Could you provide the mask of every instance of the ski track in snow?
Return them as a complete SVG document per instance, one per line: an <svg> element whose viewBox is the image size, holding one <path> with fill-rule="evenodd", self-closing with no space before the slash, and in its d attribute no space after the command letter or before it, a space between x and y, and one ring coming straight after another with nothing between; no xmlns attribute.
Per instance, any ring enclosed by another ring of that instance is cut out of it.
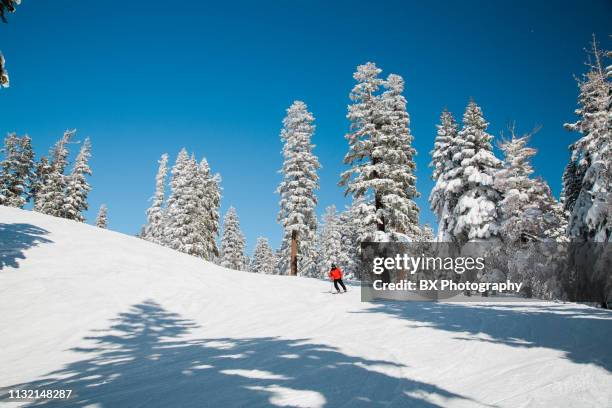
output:
<svg viewBox="0 0 612 408"><path fill-rule="evenodd" d="M324 407L392 406L397 407L612 407L612 313L575 304L548 303L494 304L406 303L362 303L357 285L341 296L329 295L329 282L312 279L262 275L228 270L133 237L27 211L0 206L0 406L196 407L273 406ZM72 400L8 402L6 391L10 389L74 389Z"/></svg>

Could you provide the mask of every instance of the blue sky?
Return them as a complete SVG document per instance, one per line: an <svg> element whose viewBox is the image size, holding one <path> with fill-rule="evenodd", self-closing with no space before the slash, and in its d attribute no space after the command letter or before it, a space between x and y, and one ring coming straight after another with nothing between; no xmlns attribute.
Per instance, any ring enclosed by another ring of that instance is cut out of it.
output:
<svg viewBox="0 0 612 408"><path fill-rule="evenodd" d="M159 156L167 151L173 160L181 147L207 158L213 170L223 176L222 212L230 205L236 206L250 250L260 234L278 246L282 232L276 221L281 144L278 135L286 108L297 98L306 102L316 118L317 130L313 140L322 165L318 213L332 203L342 208L347 202L337 184L347 146L344 136L349 125L345 115L356 65L372 60L384 70L383 74L398 73L404 77L414 143L418 152L417 171L421 222L435 222L426 202L432 184L428 164L438 118L445 105L460 119L470 96L481 105L495 137L512 121L523 131L542 125L531 144L540 151L534 162L537 174L544 176L558 196L569 143L576 137L563 129L562 123L572 120L578 92L573 75L584 72L585 48L594 32L606 47L610 47L612 3L606 0L541 2L523 1L449 1L435 2L381 1L315 1L292 4L278 1L216 2L185 0L172 5L169 1L132 0L113 10L103 2L68 0L60 2L25 0L15 14L9 15L9 24L0 25L0 43L11 78L11 88L1 90L0 133L11 131L31 135L37 154L44 154L65 129L77 128L79 139L90 136L93 148L89 222L102 202L108 204L110 228L134 235L144 223Z"/></svg>

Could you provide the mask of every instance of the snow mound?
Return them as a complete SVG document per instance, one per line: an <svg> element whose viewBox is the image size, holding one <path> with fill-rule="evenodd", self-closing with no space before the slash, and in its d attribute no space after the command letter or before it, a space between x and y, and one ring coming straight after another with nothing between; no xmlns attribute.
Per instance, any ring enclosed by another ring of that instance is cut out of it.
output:
<svg viewBox="0 0 612 408"><path fill-rule="evenodd" d="M612 406L612 313L575 304L541 303L520 304L362 303L357 286L344 295L330 296L330 283L313 279L254 274L229 270L130 236L32 212L0 206L0 402L12 406L189 407L280 406L302 407L345 406L551 407ZM74 393L68 401L36 400L7 403L10 389L70 389Z"/></svg>

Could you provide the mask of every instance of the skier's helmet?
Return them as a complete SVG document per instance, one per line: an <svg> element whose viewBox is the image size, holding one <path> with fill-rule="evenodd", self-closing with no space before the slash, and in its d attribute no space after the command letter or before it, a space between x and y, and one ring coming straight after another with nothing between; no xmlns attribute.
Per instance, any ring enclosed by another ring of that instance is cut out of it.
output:
<svg viewBox="0 0 612 408"><path fill-rule="evenodd" d="M337 267L334 262L333 264L332 262L331 267L333 269L335 269Z"/></svg>

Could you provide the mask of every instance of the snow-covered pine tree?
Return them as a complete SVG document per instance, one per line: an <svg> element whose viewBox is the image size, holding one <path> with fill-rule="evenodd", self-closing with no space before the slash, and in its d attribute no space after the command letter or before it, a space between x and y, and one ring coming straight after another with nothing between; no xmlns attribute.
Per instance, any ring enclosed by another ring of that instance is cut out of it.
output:
<svg viewBox="0 0 612 408"><path fill-rule="evenodd" d="M67 165L68 150L67 145L73 137L76 131L74 130L69 130L64 133L62 137L55 145L50 154L52 160L50 164L50 170L44 179L44 181L37 193L35 199L35 210L44 214L60 217L64 216L64 197L67 181L64 172Z"/></svg>
<svg viewBox="0 0 612 408"><path fill-rule="evenodd" d="M421 230L420 237L419 241L422 242L430 243L435 241L435 235L433 230L429 224L426 224L421 227Z"/></svg>
<svg viewBox="0 0 612 408"><path fill-rule="evenodd" d="M612 85L603 65L604 54L593 37L590 70L579 83L580 94L578 100L579 107L575 112L579 118L575 123L565 125L568 130L580 133L582 137L571 146L572 156L564 175L564 193L566 209L571 210L568 228L570 239L587 241L604 242L612 241L612 121Z"/></svg>
<svg viewBox="0 0 612 408"><path fill-rule="evenodd" d="M218 253L215 240L216 236L214 229L216 225L213 212L211 208L218 204L215 197L209 193L210 183L206 171L209 167L204 159L204 167L198 164L193 154L187 166L187 173L189 178L194 201L190 205L192 213L189 218L191 223L186 227L190 230L189 237L191 248L189 253L207 260L212 260Z"/></svg>
<svg viewBox="0 0 612 408"><path fill-rule="evenodd" d="M444 109L440 116L440 122L437 126L437 133L434 142L434 149L430 152L432 159L429 167L432 167L432 180L438 180L441 175L442 175L454 166L452 162L454 140L457 136L458 130L458 126L451 112L446 109Z"/></svg>
<svg viewBox="0 0 612 408"><path fill-rule="evenodd" d="M562 203L555 199L549 186L543 178L537 177L532 181L532 185L528 193L532 198L532 202L524 214L528 219L527 224L530 228L533 235L545 241L568 242L567 232L568 218L568 213L564 211Z"/></svg>
<svg viewBox="0 0 612 408"><path fill-rule="evenodd" d="M203 255L204 259L211 261L219 255L216 241L219 231L219 209L221 197L220 186L220 177L218 174L212 175L207 159L202 159L198 168L198 188L196 194L198 197L200 217L199 218L199 227L202 237Z"/></svg>
<svg viewBox="0 0 612 408"><path fill-rule="evenodd" d="M347 268L343 266L349 263L346 255L343 251L341 226L339 216L336 211L336 207L332 205L327 207L323 216L323 223L320 230L319 243L319 257L320 263L318 277L326 278L332 263L337 265L343 268Z"/></svg>
<svg viewBox="0 0 612 408"><path fill-rule="evenodd" d="M175 164L172 169L171 188L171 193L168 199L164 228L164 245L181 252L204 258L204 249L202 232L199 222L201 206L198 199L199 178L198 165L194 158L189 157L187 151L183 148L179 153Z"/></svg>
<svg viewBox="0 0 612 408"><path fill-rule="evenodd" d="M276 263L275 255L269 243L267 238L262 237L258 237L255 249L253 254L252 261L250 265L250 271L257 273L270 274L274 273L274 270Z"/></svg>
<svg viewBox="0 0 612 408"><path fill-rule="evenodd" d="M563 213L559 211L558 204L546 182L542 178L531 179L533 171L531 164L531 158L536 154L536 150L527 146L528 139L536 131L521 137L516 136L514 126L510 128L511 138L500 144L500 148L504 154L503 166L498 171L495 177L494 186L503 195L499 205L500 227L500 236L505 243L514 247L522 242L533 241L539 242L553 240L557 241L563 239L558 236L559 230L565 228L566 223L563 218Z"/></svg>
<svg viewBox="0 0 612 408"><path fill-rule="evenodd" d="M381 183L383 194L383 205L385 209L388 231L406 234L412 241L419 236L420 230L418 222L419 214L419 209L414 201L419 195L416 189L416 164L414 160L416 152L412 145L413 137L410 131L410 119L406 107L406 99L402 94L404 90L404 80L400 75L390 74L384 84L385 91L381 94L382 111L381 146L374 149L373 157L379 157L379 148L382 165L380 175L394 182L387 187Z"/></svg>
<svg viewBox="0 0 612 408"><path fill-rule="evenodd" d="M564 210L570 212L572 211L581 189L582 181L584 174L584 169L578 166L577 160L574 157L574 146L573 144L569 146L570 154L570 158L569 162L565 168L562 178L563 191L562 192Z"/></svg>
<svg viewBox="0 0 612 408"><path fill-rule="evenodd" d="M500 235L505 242L516 243L531 229L523 223L527 220L524 216L526 210L533 202L530 191L534 182L530 177L533 172L530 159L536 154L536 150L527 146L529 135L517 138L513 125L510 129L511 138L502 142L500 148L504 154L503 164L495 176L494 185L496 189L502 193L502 198L499 204L500 226Z"/></svg>
<svg viewBox="0 0 612 408"><path fill-rule="evenodd" d="M285 243L287 242L281 241L281 246L274 251L276 263L274 269L273 274L278 275L287 275L287 263L286 259L283 259L283 254L287 253L285 248L282 246L287 244Z"/></svg>
<svg viewBox="0 0 612 408"><path fill-rule="evenodd" d="M224 217L223 224L223 233L221 243L221 266L231 269L240 270L245 270L245 239L243 234L241 231L238 216L234 207L230 207Z"/></svg>
<svg viewBox="0 0 612 408"><path fill-rule="evenodd" d="M434 148L431 152L432 160L430 166L433 170L432 175L435 184L430 194L429 199L430 207L437 217L438 223L438 231L436 240L442 242L450 241L449 230L448 225L450 217L456 204L456 196L447 192L448 181L453 178L460 164L456 161L453 158L457 145L458 126L453 116L449 111L445 109L440 116L440 124L437 125L438 130L434 143Z"/></svg>
<svg viewBox="0 0 612 408"><path fill-rule="evenodd" d="M30 186L28 194L28 199L31 199L34 203L34 208L36 208L36 198L39 194L42 187L45 183L46 179L51 172L52 168L47 157L43 156L36 164L34 168L34 172Z"/></svg>
<svg viewBox="0 0 612 408"><path fill-rule="evenodd" d="M21 208L25 205L29 198L27 191L31 184L33 176L33 161L34 155L31 144L31 139L27 136L19 137L14 133L10 133L5 140L3 151L5 158L0 164L0 205L6 205Z"/></svg>
<svg viewBox="0 0 612 408"><path fill-rule="evenodd" d="M454 170L448 180L446 190L449 195L449 199L457 202L449 219L448 226L453 242L464 243L468 241L488 239L498 236L499 228L498 203L500 199L500 194L494 186L494 177L502 162L494 156L491 142L492 136L486 132L488 124L483 117L481 109L472 99L468 105L463 117L463 127L456 138L457 144L457 150L453 157L453 161L460 163L460 167Z"/></svg>
<svg viewBox="0 0 612 408"><path fill-rule="evenodd" d="M358 66L353 76L357 83L349 95L352 104L348 108L347 117L351 123L350 132L345 135L349 145L349 150L345 156L344 163L353 167L341 174L340 186L346 186L345 195L351 194L354 202L362 198L358 205L360 210L365 206L370 206L370 201L374 201L374 219L363 219L363 223L370 224L373 220L378 231L385 231L382 194L377 190L379 175L376 168L380 161L379 157L372 157L381 137L382 104L378 93L384 81L378 75L383 71L371 62Z"/></svg>
<svg viewBox="0 0 612 408"><path fill-rule="evenodd" d="M295 237L299 261L299 273L303 275L311 275L316 269L315 241L316 237L317 221L315 208L317 201L315 191L318 187L318 178L317 171L320 167L319 161L313 152L314 146L311 142L315 127L313 115L309 112L305 103L301 101L295 101L287 110L287 114L283 121L283 127L280 137L284 143L283 152L283 166L281 171L283 178L277 190L280 195L280 209L277 219L284 229L284 233L279 262L279 273L298 274L297 270L291 271L291 242Z"/></svg>
<svg viewBox="0 0 612 408"><path fill-rule="evenodd" d="M64 217L81 222L86 221L82 213L88 209L87 196L91 189L90 185L87 181L86 176L93 174L87 162L91 155L91 143L89 138L86 138L75 160L72 171L68 178L65 195L64 206Z"/></svg>
<svg viewBox="0 0 612 408"><path fill-rule="evenodd" d="M344 271L345 278L349 280L359 278L360 274L359 270L361 266L361 243L375 236L377 225L373 200L366 196L363 196L356 199L342 212L338 214L339 229L341 236L341 256L337 263L340 268Z"/></svg>
<svg viewBox="0 0 612 408"><path fill-rule="evenodd" d="M0 151L4 155L4 159L0 163L0 205L8 205L8 201L13 197L14 193L11 188L12 185L17 184L15 179L14 170L17 164L19 152L18 151L18 136L14 133L9 133L5 139L3 148Z"/></svg>
<svg viewBox="0 0 612 408"><path fill-rule="evenodd" d="M345 136L349 144L349 149L343 161L352 168L342 173L339 185L346 187L345 194L351 194L355 199L372 195L376 219L377 230L382 233L386 232L413 235L418 231L418 209L413 200L416 195L413 157L415 153L411 146L412 138L409 129L409 117L406 111L406 101L402 95L404 84L400 76L391 74L385 82L379 76L381 70L373 63L369 62L359 66L353 76L357 83L350 94L351 103L347 116L351 123L351 132ZM387 90L380 95L379 90L384 86Z"/></svg>
<svg viewBox="0 0 612 408"><path fill-rule="evenodd" d="M338 216L339 229L341 236L341 246L342 260L339 261L340 267L346 274L349 273L354 277L356 272L359 255L360 244L359 240L357 224L358 220L352 218L350 214L350 208L339 213Z"/></svg>
<svg viewBox="0 0 612 408"><path fill-rule="evenodd" d="M147 223L144 228L141 237L146 240L160 244L163 244L164 228L164 211L165 187L168 168L168 163L169 157L167 153L163 153L158 162L159 166L156 176L156 188L154 196L151 198L152 204L146 211L147 219Z"/></svg>
<svg viewBox="0 0 612 408"><path fill-rule="evenodd" d="M107 212L108 210L106 205L102 204L99 209L98 213L96 217L95 224L98 228L102 228L106 230L108 221L107 220Z"/></svg>

